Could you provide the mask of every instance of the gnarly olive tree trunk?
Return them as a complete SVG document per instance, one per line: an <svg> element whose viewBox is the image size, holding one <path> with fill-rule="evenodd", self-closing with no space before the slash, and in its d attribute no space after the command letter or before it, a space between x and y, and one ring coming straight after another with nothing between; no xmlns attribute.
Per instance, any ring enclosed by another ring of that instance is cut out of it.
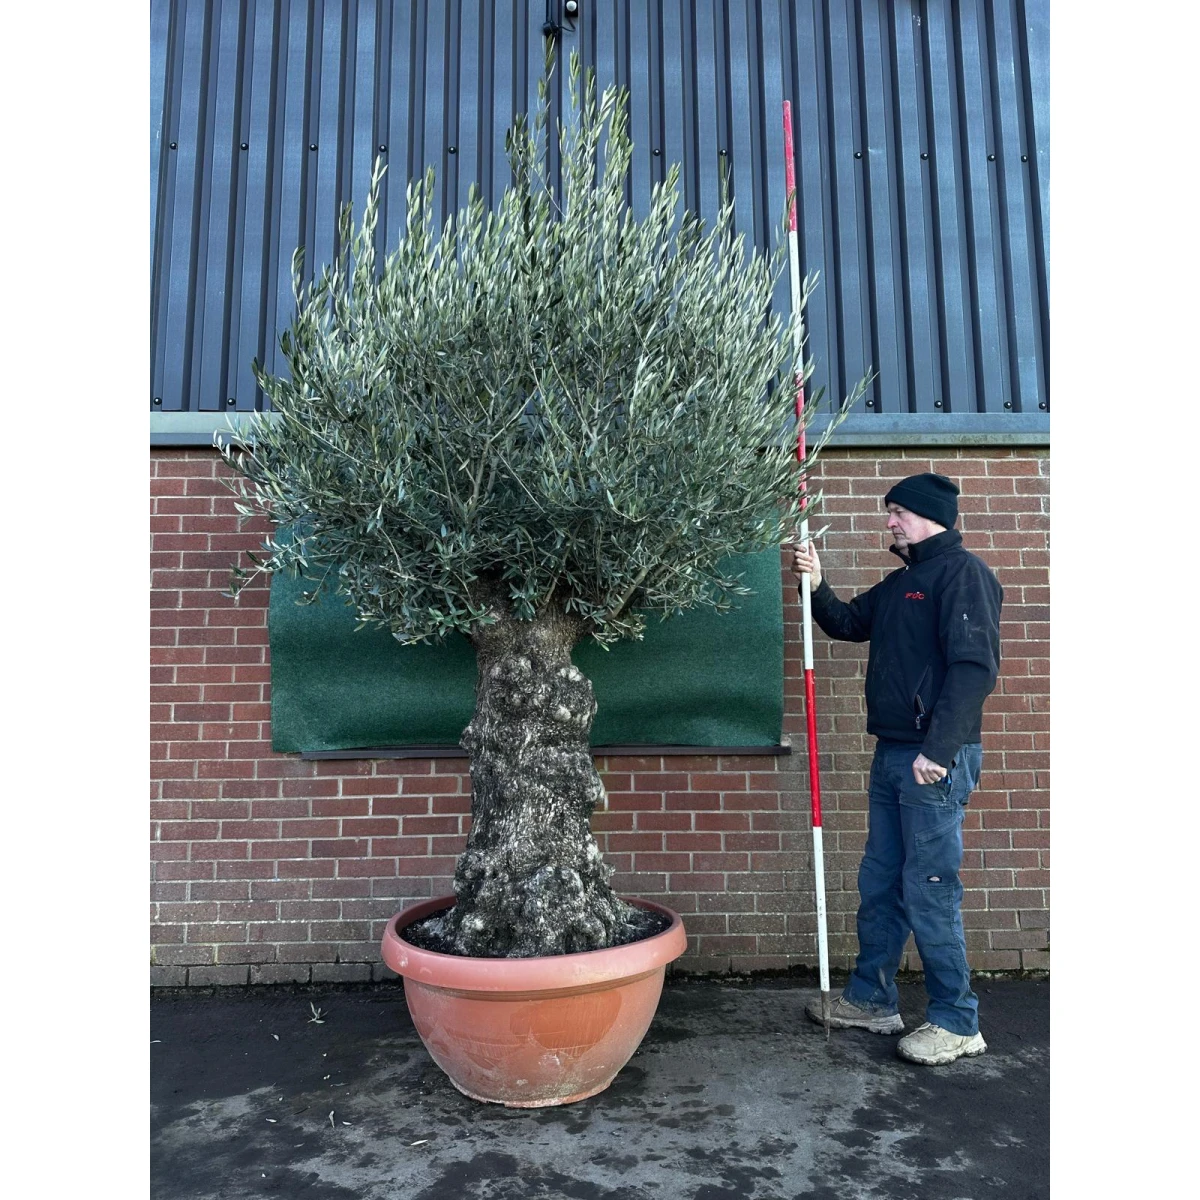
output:
<svg viewBox="0 0 1200 1200"><path fill-rule="evenodd" d="M557 610L523 621L506 617L472 635L478 662L476 710L461 739L470 756L472 780L472 828L454 876L456 903L442 927L457 953L481 957L527 957L607 948L634 916L634 911L618 898L607 883L613 869L604 864L589 827L590 814L605 793L591 756L589 735L596 707L590 682L571 662L571 649L582 633L582 623Z"/></svg>

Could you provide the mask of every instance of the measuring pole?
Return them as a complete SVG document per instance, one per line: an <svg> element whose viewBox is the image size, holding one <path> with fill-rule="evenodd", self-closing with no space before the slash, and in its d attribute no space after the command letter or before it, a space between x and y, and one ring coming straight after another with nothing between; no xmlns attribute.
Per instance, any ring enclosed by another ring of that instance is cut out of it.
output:
<svg viewBox="0 0 1200 1200"><path fill-rule="evenodd" d="M821 1001L825 1033L829 1037L831 1002L829 976L827 922L823 851L823 839L812 648L811 578L807 572L801 575L801 585L804 687L812 822ZM790 101L783 101L786 191L790 199L788 237L792 313L798 312L803 301L799 259L792 114ZM793 361L797 364L795 408L798 428L797 461L802 464L806 454L806 439L803 410L805 401L802 360L803 336L800 322L793 326ZM809 540L805 479L801 476L801 516L799 539L801 545Z"/></svg>

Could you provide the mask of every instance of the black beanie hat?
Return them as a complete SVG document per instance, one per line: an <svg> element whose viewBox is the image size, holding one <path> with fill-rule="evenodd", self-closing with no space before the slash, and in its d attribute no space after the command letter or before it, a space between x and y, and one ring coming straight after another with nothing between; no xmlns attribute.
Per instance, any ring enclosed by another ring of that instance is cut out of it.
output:
<svg viewBox="0 0 1200 1200"><path fill-rule="evenodd" d="M948 529L955 525L958 514L957 498L960 490L948 477L934 473L923 473L903 479L892 487L885 496L884 504L895 503Z"/></svg>

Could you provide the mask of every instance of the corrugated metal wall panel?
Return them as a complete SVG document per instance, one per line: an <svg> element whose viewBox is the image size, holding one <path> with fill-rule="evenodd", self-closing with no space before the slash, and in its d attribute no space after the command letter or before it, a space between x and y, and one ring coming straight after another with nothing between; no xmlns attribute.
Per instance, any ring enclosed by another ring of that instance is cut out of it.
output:
<svg viewBox="0 0 1200 1200"><path fill-rule="evenodd" d="M628 86L635 150L629 200L643 214L651 188L679 160L685 204L711 219L725 178L733 190L738 224L761 249L773 244L785 206L779 109L787 97L795 108L799 230L803 269L822 274L809 314L809 350L818 359L817 382L839 397L872 365L879 374L865 406L871 416L923 415L932 431L940 415L1035 413L1047 409L1048 0L581 0L579 20L561 31L564 51L578 49L600 78ZM533 105L543 57L542 23L561 16L561 0L154 0L152 8L152 408L166 412L245 410L260 405L248 364L256 356L276 368L276 333L291 315L290 259L296 244L304 244L309 272L336 252L336 213L347 198L360 208L376 153L389 163L380 240L391 245L404 219L404 182L430 163L437 169L440 219L464 204L473 180L492 202L509 180L502 145L513 115ZM563 73L553 87L552 116L562 114Z"/></svg>

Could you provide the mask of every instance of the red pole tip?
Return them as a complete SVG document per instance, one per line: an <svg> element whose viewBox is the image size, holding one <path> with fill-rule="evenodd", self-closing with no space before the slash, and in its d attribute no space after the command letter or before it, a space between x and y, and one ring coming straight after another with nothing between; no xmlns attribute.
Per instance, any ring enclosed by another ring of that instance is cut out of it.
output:
<svg viewBox="0 0 1200 1200"><path fill-rule="evenodd" d="M784 100L783 106L784 145L785 165L785 183L787 195L792 198L796 188L795 177L793 131L791 106L790 101ZM790 204L788 231L796 232L797 228L796 206L794 201Z"/></svg>

